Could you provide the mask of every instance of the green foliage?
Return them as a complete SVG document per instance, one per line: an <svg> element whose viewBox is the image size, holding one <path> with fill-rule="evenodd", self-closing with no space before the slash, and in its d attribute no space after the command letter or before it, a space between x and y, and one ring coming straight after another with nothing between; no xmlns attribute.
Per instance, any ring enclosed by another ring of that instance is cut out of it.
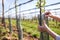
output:
<svg viewBox="0 0 60 40"><path fill-rule="evenodd" d="M35 23L35 20L31 22L32 21L28 21L26 20L21 22L22 26L25 31L25 32L30 33L31 33L32 36L35 37L39 38L40 37L40 33L37 28L38 24L38 23L39 22ZM55 33L60 34L60 27L57 25L56 24L56 22L50 21L49 22L49 27L50 27L52 31L57 32ZM50 40L54 40L53 39L50 35ZM54 27L56 26L59 27L59 28ZM59 22L58 24L60 24Z"/></svg>
<svg viewBox="0 0 60 40"><path fill-rule="evenodd" d="M46 3L46 1L45 0L41 0L41 7L44 7ZM40 8L40 0L38 0L36 4L36 7Z"/></svg>
<svg viewBox="0 0 60 40"><path fill-rule="evenodd" d="M46 1L45 0L41 0L41 5L40 4L40 0L38 0L36 4L36 7L39 8L40 8L40 5L43 13L45 10L44 11L44 7L46 3ZM43 7L43 8L42 9L42 7Z"/></svg>
<svg viewBox="0 0 60 40"><path fill-rule="evenodd" d="M3 36L6 36L7 32L7 31L4 27L0 26L0 38L1 40Z"/></svg>
<svg viewBox="0 0 60 40"><path fill-rule="evenodd" d="M36 23L33 21L34 22L28 21L30 22L26 21L22 21L22 23L21 23L23 27L25 32L30 33L31 33L32 36L37 36L35 37L39 38L39 34L40 35L37 28L38 23Z"/></svg>

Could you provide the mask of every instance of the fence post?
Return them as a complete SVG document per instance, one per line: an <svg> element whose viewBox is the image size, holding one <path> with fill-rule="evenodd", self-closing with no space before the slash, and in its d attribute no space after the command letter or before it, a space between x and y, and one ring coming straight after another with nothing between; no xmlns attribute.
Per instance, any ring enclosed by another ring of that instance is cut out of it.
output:
<svg viewBox="0 0 60 40"><path fill-rule="evenodd" d="M20 25L20 21L19 20L21 19L18 18L17 11L17 0L15 0L15 6L16 18L16 25L18 33L18 40L22 40L21 33Z"/></svg>
<svg viewBox="0 0 60 40"><path fill-rule="evenodd" d="M18 28L19 32L19 35L21 39L22 40L23 40L23 33L22 26L20 24L20 19L21 19L19 14L18 20L19 30Z"/></svg>
<svg viewBox="0 0 60 40"><path fill-rule="evenodd" d="M44 37L44 40L49 40L49 34L46 32L43 33ZM44 17L44 21L45 20L47 25L49 26L48 22L48 18L45 18L45 14L43 17Z"/></svg>
<svg viewBox="0 0 60 40"><path fill-rule="evenodd" d="M9 30L11 34L12 32L11 20L10 15L8 15L9 26Z"/></svg>
<svg viewBox="0 0 60 40"><path fill-rule="evenodd" d="M9 27L9 34L11 35L9 35L11 38L11 40L12 40L12 32L11 20L10 15L8 15Z"/></svg>
<svg viewBox="0 0 60 40"><path fill-rule="evenodd" d="M6 28L5 23L4 12L4 0L2 0L2 23L5 28Z"/></svg>
<svg viewBox="0 0 60 40"><path fill-rule="evenodd" d="M22 40L23 37L21 36L23 36L22 31L22 29L20 25L20 16L19 19L17 15L16 23L18 34L18 36L19 40Z"/></svg>

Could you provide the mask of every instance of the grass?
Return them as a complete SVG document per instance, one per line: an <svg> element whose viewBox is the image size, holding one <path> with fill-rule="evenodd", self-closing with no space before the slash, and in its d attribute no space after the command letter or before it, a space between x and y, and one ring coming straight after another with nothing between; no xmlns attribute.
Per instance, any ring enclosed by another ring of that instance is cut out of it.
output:
<svg viewBox="0 0 60 40"><path fill-rule="evenodd" d="M38 21L35 20L31 21L25 20L21 20L21 22L20 22L22 26L24 32L29 33L34 37L40 38L38 37L40 37L40 33L37 28L38 26ZM49 26L51 29L52 30L58 34L60 35L60 27L59 26L60 22L57 22L57 26L55 21L49 21ZM11 20L12 25L15 25L16 27L16 20ZM54 40L53 39L50 35L50 40ZM6 21L7 25L9 23L7 19Z"/></svg>
<svg viewBox="0 0 60 40"><path fill-rule="evenodd" d="M40 35L40 33L37 28L38 24L38 21L37 23L34 21L30 22L32 21L22 21L22 23L20 24L22 24L24 29L26 30L24 31L28 33L29 31L33 37L35 35L38 39ZM49 22L49 26L51 29L53 31L59 35L60 35L60 29L59 25L56 25L56 22L50 21ZM50 35L50 40L54 40L53 39ZM58 24L60 24L59 21Z"/></svg>
<svg viewBox="0 0 60 40"><path fill-rule="evenodd" d="M22 23L21 23L25 32L30 33L31 33L32 36L36 36L39 37L39 32L37 28L38 24L36 23L26 21L22 21Z"/></svg>

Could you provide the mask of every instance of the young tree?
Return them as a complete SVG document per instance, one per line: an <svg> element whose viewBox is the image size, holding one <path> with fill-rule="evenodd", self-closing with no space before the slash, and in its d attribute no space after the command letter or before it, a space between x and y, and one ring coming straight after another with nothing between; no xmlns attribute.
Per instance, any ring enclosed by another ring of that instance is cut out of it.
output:
<svg viewBox="0 0 60 40"><path fill-rule="evenodd" d="M45 9L44 7L46 3L46 1L44 0L38 0L36 6L37 7L40 9L40 14L38 20L39 18L39 25L42 26L42 12L45 12L44 8ZM40 40L49 40L49 36L48 33L44 32L41 32L40 36ZM44 16L43 15L43 17L44 17ZM47 20L47 19L46 18L46 20Z"/></svg>

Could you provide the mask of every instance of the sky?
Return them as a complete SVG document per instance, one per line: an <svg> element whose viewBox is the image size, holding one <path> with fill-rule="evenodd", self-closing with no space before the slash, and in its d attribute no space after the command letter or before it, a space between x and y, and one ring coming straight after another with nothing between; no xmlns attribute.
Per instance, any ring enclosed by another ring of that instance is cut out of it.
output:
<svg viewBox="0 0 60 40"><path fill-rule="evenodd" d="M18 7L18 12L20 11L23 11L23 10L28 10L28 9L31 9L36 7L35 5L36 5L37 0L35 0L27 4L26 4L19 7ZM4 0L4 9L5 9L4 11L8 10L9 8L14 7L14 2L15 0ZM38 13L33 13L33 14L26 14L26 13L35 12L35 11L39 11L39 9L36 10L28 11L27 12L22 12L21 14L25 13L25 16L30 16L31 17L31 15L35 16L34 15L37 15ZM46 0L46 5L53 4L54 3L60 2L60 0ZM9 12L5 13L5 16L7 17L7 15L9 15L9 14L12 15L12 18L15 15L15 9L13 9L10 11ZM59 8L60 7L60 4L58 5L47 7L45 9L54 9L54 8ZM17 4L20 4L29 1L29 0L17 0ZM2 4L2 0L0 0L0 15L2 11L2 7L1 4ZM60 10L57 10L60 11ZM23 16L23 15L20 15ZM19 14L19 13L18 13ZM14 15L13 15L14 14Z"/></svg>

